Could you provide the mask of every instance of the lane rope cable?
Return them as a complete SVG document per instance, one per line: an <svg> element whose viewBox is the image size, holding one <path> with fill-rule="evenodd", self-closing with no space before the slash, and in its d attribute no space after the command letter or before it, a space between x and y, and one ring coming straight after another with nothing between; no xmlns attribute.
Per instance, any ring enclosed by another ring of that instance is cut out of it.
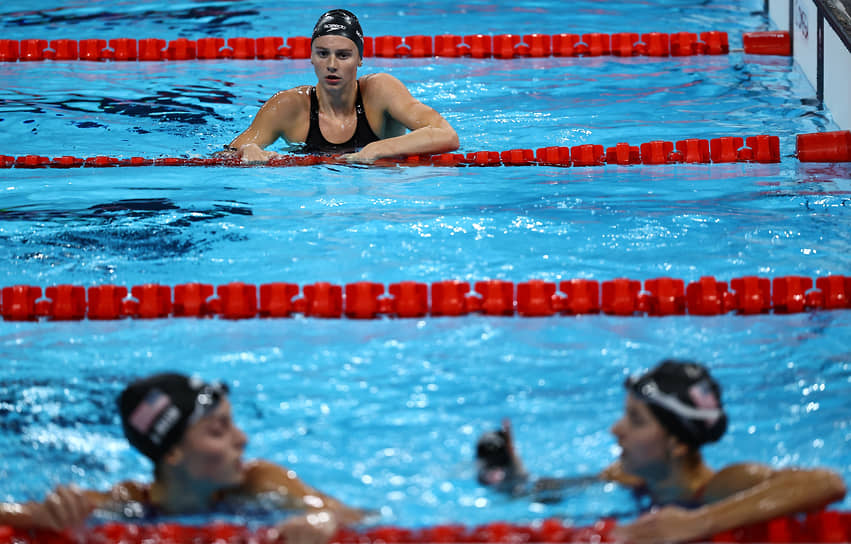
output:
<svg viewBox="0 0 851 544"><path fill-rule="evenodd" d="M624 142L605 148L601 145L585 144L571 147L563 146L552 146L535 149L515 149L504 151L481 151L432 155L414 155L398 158L380 159L373 164L377 166L440 166L453 167L476 166L539 166L579 167L614 165L658 165L684 163L697 164L720 163L781 163L779 136L760 135L744 137L722 137L711 139L688 139L675 142L665 141L653 141L634 146ZM69 168L92 167L189 166L251 166L238 159L225 157L187 158L176 157L148 158L139 157L123 158L104 156L87 157L61 156L52 158L38 155L0 155L0 168ZM796 158L802 162L851 162L851 130L796 135ZM272 167L307 166L322 164L346 164L339 156L299 155L281 154L263 165Z"/></svg>
<svg viewBox="0 0 851 544"><path fill-rule="evenodd" d="M552 517L533 524L523 525L498 521L473 527L461 525L437 525L414 529L392 526L382 526L358 530L343 528L330 540L331 544L497 543L502 544L561 543L613 543L611 532L617 525L614 519L602 519L588 526L572 526ZM283 542L277 530L267 527L254 530L239 525L216 522L206 526L192 526L170 523L147 525L111 522L76 533L16 529L0 525L0 544L76 544L83 542L102 544L170 544L178 542L191 542L195 544L269 544ZM842 543L851 540L851 512L826 510L808 513L804 516L786 516L719 533L703 540L709 542L752 543Z"/></svg>
<svg viewBox="0 0 851 544"><path fill-rule="evenodd" d="M461 57L506 59L521 58L621 56L678 57L702 55L724 55L730 52L727 33L722 31L661 33L653 32L640 34L631 32L570 34L497 34L388 36L364 37L364 57L395 58ZM284 38L279 35L258 38L244 37L205 37L194 40L180 38L168 41L157 38L84 39L80 40L66 39L0 39L0 62L59 61L177 61L231 59L243 60L306 59L310 57L310 38L303 36ZM791 39L788 31L744 32L742 39L744 54L791 56Z"/></svg>
<svg viewBox="0 0 851 544"><path fill-rule="evenodd" d="M828 275L814 279L804 276L784 276L771 279L757 276L736 277L726 282L707 275L687 284L681 279L666 277L639 280L620 278L609 280L573 279L556 282L534 279L518 283L497 279L473 282L450 280L432 282L402 281L386 286L377 282L361 281L340 285L322 281L300 286L294 283L272 282L259 285L237 281L218 285L196 282L178 284L173 287L154 283L133 286L107 285L85 286L66 284L52 286L16 285L0 289L0 315L7 321L68 320L115 320L127 318L210 317L216 316L226 319L287 318L300 314L306 317L363 319L465 316L475 313L492 316L540 317L603 314L615 316L660 316L683 315L712 316L733 313L741 315L799 313L817 310L841 310L851 308L851 275Z"/></svg>

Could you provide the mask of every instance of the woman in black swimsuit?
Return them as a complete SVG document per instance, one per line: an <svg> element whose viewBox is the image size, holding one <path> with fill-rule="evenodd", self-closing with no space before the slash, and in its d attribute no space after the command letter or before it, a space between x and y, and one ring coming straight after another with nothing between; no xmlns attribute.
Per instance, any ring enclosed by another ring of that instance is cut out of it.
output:
<svg viewBox="0 0 851 544"><path fill-rule="evenodd" d="M270 498L282 509L303 511L304 515L291 516L276 527L288 544L325 544L335 533L339 525L359 521L364 514L301 482L293 471L268 461L242 459L248 438L232 419L227 386L217 383L207 383L180 374L162 373L137 380L124 389L118 400L124 434L132 446L154 463L154 477L151 484L125 480L106 492L82 490L71 486L59 486L42 502L18 503L0 503L0 526L60 530L82 525L95 508L140 517L203 513L263 497Z"/></svg>
<svg viewBox="0 0 851 544"><path fill-rule="evenodd" d="M720 440L726 429L728 421L721 402L721 389L705 367L692 362L665 360L644 375L629 378L625 384L628 393L624 413L611 429L621 449L621 457L599 475L561 480L528 478L512 443L510 425L505 421L497 450L508 452L497 456L489 449L478 452L480 466L489 472L478 474L481 482L513 496L523 495L537 500L543 490L534 483L546 481L547 499L558 499L558 490L585 485L591 480L616 482L633 489L650 511L631 523L619 526L613 536L616 540L636 544L691 541L736 527L822 507L845 496L845 486L840 476L828 469L776 469L757 463L737 463L715 471L705 463L700 450L703 445ZM497 469L512 476L507 485L504 478L491 478Z"/></svg>
<svg viewBox="0 0 851 544"><path fill-rule="evenodd" d="M458 148L458 135L445 119L433 109L416 100L399 80L386 73L369 74L358 79L357 70L363 60L363 34L357 18L349 11L336 9L322 14L314 29L311 44L311 59L317 78L317 86L302 86L279 92L263 105L250 126L227 146L230 154L248 162L266 162L277 154L263 149L281 137L291 143L304 143L306 151L313 153L344 153L343 158L351 162L371 163L380 158L420 154L444 153Z"/></svg>

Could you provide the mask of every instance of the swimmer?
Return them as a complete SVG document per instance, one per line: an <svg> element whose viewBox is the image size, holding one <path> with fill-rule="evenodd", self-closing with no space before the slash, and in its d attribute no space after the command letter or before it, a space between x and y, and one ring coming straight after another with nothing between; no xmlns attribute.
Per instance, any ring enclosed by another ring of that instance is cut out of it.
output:
<svg viewBox="0 0 851 544"><path fill-rule="evenodd" d="M154 478L151 484L128 481L117 484L108 492L82 490L72 486L59 486L42 502L19 504L0 504L0 524L23 528L59 530L81 526L95 509L118 513L133 512L133 516L147 518L161 514L170 515L212 512L223 507L274 496L276 507L303 512L286 520L276 527L286 542L302 544L324 544L332 537L340 525L359 521L364 514L304 484L293 471L266 461L242 461L247 437L232 419L227 386L217 383L207 384L180 374L162 373L135 381L125 388L118 400L124 434L131 445L154 463Z"/></svg>
<svg viewBox="0 0 851 544"><path fill-rule="evenodd" d="M240 158L247 163L265 163L278 154L263 149L281 138L290 143L303 143L305 153L344 153L342 158L348 162L369 164L380 158L422 154L436 154L455 150L460 146L456 132L439 113L415 99L399 79L385 73L374 73L358 78L357 71L363 60L363 32L356 16L349 11L334 9L323 14L315 25L312 35L310 61L318 78L315 86L301 86L278 92L262 106L250 126L226 147L225 155Z"/></svg>
<svg viewBox="0 0 851 544"><path fill-rule="evenodd" d="M516 497L523 494L529 477L514 450L510 422L505 420L501 429L485 433L478 440L476 450L477 478L480 484L492 487L497 490Z"/></svg>
<svg viewBox="0 0 851 544"><path fill-rule="evenodd" d="M727 429L727 418L721 403L721 389L705 367L693 362L666 360L642 376L628 378L625 384L628 393L624 413L611 429L621 449L621 457L593 479L616 482L633 490L646 512L633 522L616 528L613 536L616 540L639 544L661 542L682 542L706 537L729 529L786 515L818 509L843 498L847 490L839 474L824 468L804 469L797 468L775 469L759 463L736 463L715 471L704 462L700 449L703 445L719 440Z"/></svg>
<svg viewBox="0 0 851 544"><path fill-rule="evenodd" d="M585 485L600 481L596 476L583 476L571 478L539 477L531 477L523 466L522 462L515 450L510 420L503 420L501 429L484 433L477 442L476 457L477 479L481 485L490 487L513 498L528 498L532 501L547 504L560 502L563 498L563 492L567 490L575 490Z"/></svg>

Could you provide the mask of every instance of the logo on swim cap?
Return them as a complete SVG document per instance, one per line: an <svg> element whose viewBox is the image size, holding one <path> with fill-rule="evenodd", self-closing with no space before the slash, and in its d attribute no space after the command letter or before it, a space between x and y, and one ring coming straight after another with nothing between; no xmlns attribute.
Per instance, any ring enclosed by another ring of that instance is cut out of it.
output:
<svg viewBox="0 0 851 544"><path fill-rule="evenodd" d="M339 35L348 38L357 46L360 57L363 58L363 33L357 18L354 14L346 10L340 9L334 9L325 13L320 17L315 26L312 35L311 42L319 37L327 35Z"/></svg>

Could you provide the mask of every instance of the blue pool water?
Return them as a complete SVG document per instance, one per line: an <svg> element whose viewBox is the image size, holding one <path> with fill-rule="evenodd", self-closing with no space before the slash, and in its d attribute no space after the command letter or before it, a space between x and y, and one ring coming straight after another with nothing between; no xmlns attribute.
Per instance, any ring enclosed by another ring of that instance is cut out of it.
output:
<svg viewBox="0 0 851 544"><path fill-rule="evenodd" d="M781 137L782 163L576 168L379 168L324 166L289 168L145 168L0 171L0 285L78 285L246 281L335 282L463 279L678 278L847 274L851 271L850 165L802 164L793 159L795 134L837 129L828 113L815 106L813 90L790 60L735 54L679 59L396 60L366 59L363 72L389 71L457 127L463 152L568 145L774 134ZM555 515L583 523L603 515L633 512L624 492L602 485L577 492L556 506L506 500L476 487L471 460L476 436L511 416L523 458L536 474L569 476L597 472L618 456L609 430L623 404L622 378L669 356L692 357L708 364L724 386L732 424L723 441L705 450L712 465L754 459L776 466L829 466L850 480L851 353L848 344L851 311L793 315L645 318L594 316L536 319L471 317L359 322L305 319L229 321L184 319L69 323L0 323L0 450L1 500L38 498L60 481L102 489L122 478L149 479L150 467L122 440L112 401L124 383L144 372L173 369L231 381L236 417L252 437L247 452L294 468L304 480L349 503L381 511L381 522L412 526L446 522L527 521ZM0 63L0 155L207 156L245 127L266 97L314 77L308 61L221 61L177 63ZM369 35L398 33L400 15L406 15L405 34L727 30L735 48L743 31L767 28L760 2L573 3L568 14L555 2L533 2L512 9L494 2L375 3L353 5ZM61 3L46 12L8 1L0 10L3 38L263 36L307 34L317 15L296 2Z"/></svg>

